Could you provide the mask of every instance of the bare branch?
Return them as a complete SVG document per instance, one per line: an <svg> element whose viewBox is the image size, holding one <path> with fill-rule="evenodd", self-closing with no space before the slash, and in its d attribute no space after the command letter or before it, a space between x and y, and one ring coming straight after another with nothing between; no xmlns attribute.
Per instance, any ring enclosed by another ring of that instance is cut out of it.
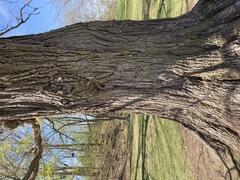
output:
<svg viewBox="0 0 240 180"><path fill-rule="evenodd" d="M47 126L48 126L53 129L53 133L48 137L48 140L54 135L57 133L59 136L62 142L64 143L63 136L68 139L72 140L72 141L76 142L77 141L73 138L72 138L69 136L61 132L60 130L66 126L68 126L76 124L74 121L74 123L70 123L66 124L63 125L58 128L55 127L55 125L54 121L53 121L48 118L45 119L53 125L51 126L47 124Z"/></svg>
<svg viewBox="0 0 240 180"><path fill-rule="evenodd" d="M39 14L38 9L39 8L34 8L30 6L30 4L32 0L29 1L23 5L19 11L19 13L18 17L15 17L15 18L17 21L15 25L10 25L10 23L7 24L4 28L0 30L0 36L2 36L7 33L17 28L29 20L29 19L32 15L36 15ZM24 10L26 9L29 8L33 10L25 17L24 16ZM5 2L10 3L16 3L13 1L9 1L5 0Z"/></svg>

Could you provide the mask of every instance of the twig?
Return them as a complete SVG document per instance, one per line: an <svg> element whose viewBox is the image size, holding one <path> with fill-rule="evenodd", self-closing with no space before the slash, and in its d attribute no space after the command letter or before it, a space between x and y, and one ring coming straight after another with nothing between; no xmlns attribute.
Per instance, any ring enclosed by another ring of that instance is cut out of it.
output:
<svg viewBox="0 0 240 180"><path fill-rule="evenodd" d="M21 25L28 21L29 19L32 15L36 15L40 13L36 11L38 10L38 8L34 8L30 6L31 0L29 1L25 4L24 5L20 10L19 13L19 17L16 17L14 18L18 21L17 22L16 24L12 26L8 23L6 27L0 30L0 36L2 36L10 31L11 31L17 28ZM31 11L27 16L28 17L24 17L24 10L27 8L31 8L32 9L32 13ZM13 1L7 1L5 2L12 3L13 3Z"/></svg>

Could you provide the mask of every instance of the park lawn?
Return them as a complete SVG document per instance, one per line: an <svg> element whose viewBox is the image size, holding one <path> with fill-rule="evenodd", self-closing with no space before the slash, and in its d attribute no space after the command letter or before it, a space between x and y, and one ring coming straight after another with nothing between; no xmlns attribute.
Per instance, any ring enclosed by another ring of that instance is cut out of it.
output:
<svg viewBox="0 0 240 180"><path fill-rule="evenodd" d="M131 180L151 179L164 180L192 180L188 173L188 167L187 162L185 158L184 145L180 127L177 123L159 118L155 116L141 115L132 115L132 117L129 129L132 129L130 137L132 136L131 145L130 149L131 155L130 156Z"/></svg>
<svg viewBox="0 0 240 180"><path fill-rule="evenodd" d="M149 19L152 19L168 17L175 17L180 15L189 10L190 8L196 0L150 0L149 17ZM148 4L148 0L118 0L117 7L117 19L122 20L122 19L141 20L143 19L143 8L146 8L146 4ZM163 5L162 7L161 9L161 5ZM159 12L160 9L160 14Z"/></svg>
<svg viewBox="0 0 240 180"><path fill-rule="evenodd" d="M131 180L145 179L170 180L189 180L194 179L189 174L187 161L185 155L183 139L180 126L178 123L161 119L155 116L142 115L132 115L129 127L129 144L130 172ZM142 0L118 0L117 9L117 19L124 20L122 19L142 20L144 16L143 10L145 2ZM159 15L161 18L166 17L174 17L184 13L189 9L190 5L187 5L185 0L164 0L164 6ZM150 3L150 7L148 13L148 19L155 19L158 17L160 0L152 0ZM193 0L188 0L189 4L193 3Z"/></svg>

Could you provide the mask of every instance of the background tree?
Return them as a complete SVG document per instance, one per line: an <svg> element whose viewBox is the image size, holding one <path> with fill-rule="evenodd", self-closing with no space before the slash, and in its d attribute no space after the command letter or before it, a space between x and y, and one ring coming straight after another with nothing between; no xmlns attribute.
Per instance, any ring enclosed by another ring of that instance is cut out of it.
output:
<svg viewBox="0 0 240 180"><path fill-rule="evenodd" d="M47 177L52 178L68 178L80 176L87 176L91 177L98 176L101 169L101 162L104 157L103 155L106 150L101 142L103 140L100 136L101 126L102 121L97 119L96 120L96 124L92 119L89 125L87 120L83 115L81 119L79 116L73 119L58 117L53 117L50 119L41 119L41 128L36 124L32 127L28 125L20 126L12 131L4 131L1 138L0 174L2 178L23 179L28 179L43 178ZM37 132L41 129L41 133Z"/></svg>
<svg viewBox="0 0 240 180"><path fill-rule="evenodd" d="M1 13L4 18L3 19L4 24L1 28L0 26L0 36L2 36L7 33L15 29L16 29L26 22L31 18L31 16L39 14L38 8L34 7L31 6L31 4L32 0L22 1L19 3L18 0L14 1L8 0L0 0L1 6L2 6L9 10L8 14L4 14L6 13L4 12ZM11 17L8 17L10 13ZM20 8L19 5L20 4L21 4Z"/></svg>
<svg viewBox="0 0 240 180"><path fill-rule="evenodd" d="M67 0L53 0L54 5L59 8L59 14L58 14L60 19L63 19L63 23L66 25L73 24L77 22L84 22L100 20L106 20L113 19L114 16L115 18L115 11L116 1L114 0L81 0L77 1Z"/></svg>

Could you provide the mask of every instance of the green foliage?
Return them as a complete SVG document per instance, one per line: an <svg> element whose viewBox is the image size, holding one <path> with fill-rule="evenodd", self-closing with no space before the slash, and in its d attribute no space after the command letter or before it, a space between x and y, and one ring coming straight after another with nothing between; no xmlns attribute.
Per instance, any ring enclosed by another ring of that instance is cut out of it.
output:
<svg viewBox="0 0 240 180"><path fill-rule="evenodd" d="M46 163L44 166L43 170L41 171L39 171L38 176L39 178L42 177L46 178L47 180L51 180L52 176L53 178L54 172L54 164L52 163Z"/></svg>
<svg viewBox="0 0 240 180"><path fill-rule="evenodd" d="M10 178L14 177L19 178L23 176L23 175L27 170L28 169L24 167L28 167L31 160L31 155L32 157L31 151L30 151L33 146L33 136L29 133L24 131L24 127L19 126L19 127L11 131L7 131L2 134L1 135L1 140L2 138L0 145L1 146L0 151L0 179L4 177L8 177Z"/></svg>

